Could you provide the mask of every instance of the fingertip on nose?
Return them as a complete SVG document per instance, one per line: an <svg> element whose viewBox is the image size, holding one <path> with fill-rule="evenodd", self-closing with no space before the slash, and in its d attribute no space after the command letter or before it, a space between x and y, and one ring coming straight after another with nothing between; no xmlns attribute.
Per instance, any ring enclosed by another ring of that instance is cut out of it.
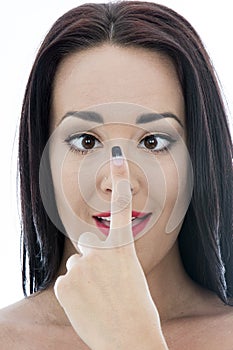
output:
<svg viewBox="0 0 233 350"><path fill-rule="evenodd" d="M112 148L112 164L117 167L122 167L124 164L124 159L121 148L119 146L115 146L113 147Z"/></svg>

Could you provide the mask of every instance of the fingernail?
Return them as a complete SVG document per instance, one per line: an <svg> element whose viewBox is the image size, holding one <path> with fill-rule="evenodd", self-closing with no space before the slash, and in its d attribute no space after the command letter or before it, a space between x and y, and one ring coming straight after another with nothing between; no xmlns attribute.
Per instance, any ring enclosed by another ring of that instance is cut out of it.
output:
<svg viewBox="0 0 233 350"><path fill-rule="evenodd" d="M114 165L118 166L122 166L124 162L124 161L121 149L119 146L116 146L112 147L112 160Z"/></svg>

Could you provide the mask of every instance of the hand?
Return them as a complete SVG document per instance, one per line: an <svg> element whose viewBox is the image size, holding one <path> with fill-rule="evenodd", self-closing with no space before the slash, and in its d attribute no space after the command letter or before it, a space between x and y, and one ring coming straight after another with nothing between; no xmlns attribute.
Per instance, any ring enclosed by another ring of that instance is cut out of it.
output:
<svg viewBox="0 0 233 350"><path fill-rule="evenodd" d="M136 254L131 226L132 204L128 165L126 159L122 157L124 163L120 166L115 165L112 158L111 163L112 188L111 207L111 223L109 235L105 241L100 241L97 236L91 233L85 233L80 237L78 245L83 255L77 254L71 256L67 262L67 274L59 277L55 284L55 294L76 332L85 343L93 350L135 349L168 349L162 334L158 312L151 297L145 276Z"/></svg>

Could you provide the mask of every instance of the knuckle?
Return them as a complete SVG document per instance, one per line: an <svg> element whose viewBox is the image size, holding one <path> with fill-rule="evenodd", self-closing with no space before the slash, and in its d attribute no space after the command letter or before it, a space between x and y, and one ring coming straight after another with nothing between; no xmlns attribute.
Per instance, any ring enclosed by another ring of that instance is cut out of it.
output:
<svg viewBox="0 0 233 350"><path fill-rule="evenodd" d="M67 261L66 263L66 267L68 271L71 269L72 269L72 267L77 265L79 259L78 254L73 254L75 255L70 256Z"/></svg>
<svg viewBox="0 0 233 350"><path fill-rule="evenodd" d="M68 286L66 275L62 275L64 276L59 276L56 281L54 287L55 294L58 299L58 300L62 301L63 300L65 295L67 294Z"/></svg>

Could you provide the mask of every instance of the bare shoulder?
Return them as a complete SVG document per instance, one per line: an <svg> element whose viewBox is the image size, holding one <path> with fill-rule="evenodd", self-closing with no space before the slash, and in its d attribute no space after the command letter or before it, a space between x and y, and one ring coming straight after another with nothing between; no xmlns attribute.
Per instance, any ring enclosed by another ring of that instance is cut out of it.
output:
<svg viewBox="0 0 233 350"><path fill-rule="evenodd" d="M82 341L75 332L69 323L61 323L54 311L54 305L50 309L51 300L48 302L46 293L43 294L33 295L5 308L0 311L0 349L9 350L37 350L41 349L48 350L56 349L85 350L89 349Z"/></svg>
<svg viewBox="0 0 233 350"><path fill-rule="evenodd" d="M27 299L22 300L17 302L11 305L0 310L0 348L6 350L13 350L20 349L20 344L22 341L24 336L24 332L22 330L27 321L30 323L33 319L29 316L33 314L30 312L29 303Z"/></svg>
<svg viewBox="0 0 233 350"><path fill-rule="evenodd" d="M39 324L48 323L51 321L49 317L46 317L48 313L50 315L51 313L48 307L51 304L48 291L44 291L42 292L38 292L31 295L19 301L0 310L0 324L32 324Z"/></svg>
<svg viewBox="0 0 233 350"><path fill-rule="evenodd" d="M8 350L12 349L12 350L16 349L16 346L15 348L14 343L10 336L10 331L6 324L1 324L0 322L0 348L3 349Z"/></svg>
<svg viewBox="0 0 233 350"><path fill-rule="evenodd" d="M32 300L31 298L26 298L19 301L0 310L0 323L1 327L5 327L5 324L9 326L15 324L23 324L26 322L30 322L30 324L37 313L37 310L38 312L36 305Z"/></svg>
<svg viewBox="0 0 233 350"><path fill-rule="evenodd" d="M19 303L17 303L10 306L0 310L0 348L6 350L10 349L15 350L17 349L16 339L18 339L18 327L15 326L17 321L16 320L16 315L14 311L18 309L19 305Z"/></svg>
<svg viewBox="0 0 233 350"><path fill-rule="evenodd" d="M194 325L195 323L198 331L209 346L211 345L212 350L218 349L227 350L233 350L233 306L227 305L222 302L216 295L210 300L209 308L208 306L209 311L204 312L200 317L196 317L196 322L194 317ZM200 321L200 326L197 325ZM198 335L196 332L196 338Z"/></svg>
<svg viewBox="0 0 233 350"><path fill-rule="evenodd" d="M228 339L232 348L233 340L233 306L226 306L226 308L225 312L221 315L220 322L219 326L222 332L222 333L225 337L225 339Z"/></svg>
<svg viewBox="0 0 233 350"><path fill-rule="evenodd" d="M231 306L224 305L220 313L206 319L205 323L206 325L206 329L205 333L206 335L206 339L209 339L209 344L213 350L217 349L228 350L233 350L233 307Z"/></svg>
<svg viewBox="0 0 233 350"><path fill-rule="evenodd" d="M163 328L163 332L168 343L169 349L174 350L184 350L188 349L193 350L200 350L198 349L207 350L220 350L218 349L227 350L233 350L233 307L222 304L213 309L210 313L195 315L188 317L182 317L166 323Z"/></svg>

